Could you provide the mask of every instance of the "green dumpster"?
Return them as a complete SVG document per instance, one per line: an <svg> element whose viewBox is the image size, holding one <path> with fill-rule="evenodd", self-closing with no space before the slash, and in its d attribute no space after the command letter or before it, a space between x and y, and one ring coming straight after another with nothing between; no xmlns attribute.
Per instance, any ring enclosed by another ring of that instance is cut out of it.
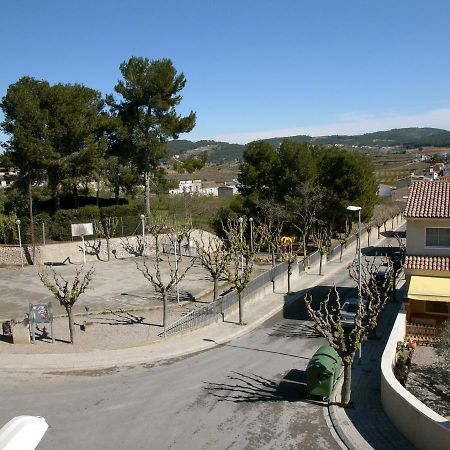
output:
<svg viewBox="0 0 450 450"><path fill-rule="evenodd" d="M324 345L318 349L309 362L306 370L307 390L307 397L316 396L324 398L330 396L334 385L340 373L342 366L342 361L337 352L329 345Z"/></svg>

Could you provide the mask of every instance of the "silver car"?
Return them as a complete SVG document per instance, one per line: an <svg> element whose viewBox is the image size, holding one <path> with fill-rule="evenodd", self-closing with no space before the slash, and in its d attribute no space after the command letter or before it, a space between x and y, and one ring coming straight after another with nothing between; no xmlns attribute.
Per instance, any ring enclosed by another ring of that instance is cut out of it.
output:
<svg viewBox="0 0 450 450"><path fill-rule="evenodd" d="M340 310L340 322L344 327L349 328L353 328L355 324L355 318L358 311L359 298L350 298L345 301ZM368 299L362 299L361 301L366 305L368 304Z"/></svg>

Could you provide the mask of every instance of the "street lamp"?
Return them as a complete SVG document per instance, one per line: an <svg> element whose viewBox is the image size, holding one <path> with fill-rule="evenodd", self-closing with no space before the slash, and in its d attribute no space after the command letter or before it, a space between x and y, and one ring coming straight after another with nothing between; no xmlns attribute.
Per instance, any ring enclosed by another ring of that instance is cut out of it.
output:
<svg viewBox="0 0 450 450"><path fill-rule="evenodd" d="M244 218L240 217L238 219L240 231L240 240L242 253L241 254L241 271L243 271L243 219Z"/></svg>
<svg viewBox="0 0 450 450"><path fill-rule="evenodd" d="M24 266L23 254L22 249L21 232L20 225L21 225L21 221L18 219L17 218L16 223L18 231L19 246L20 248L21 263L22 269Z"/></svg>
<svg viewBox="0 0 450 450"><path fill-rule="evenodd" d="M346 209L353 212L358 211L358 300L359 304L362 300L361 283L361 271L362 273L361 266L361 211L362 207L351 205L346 208ZM359 347L359 364L361 363L362 353L362 341Z"/></svg>
<svg viewBox="0 0 450 450"><path fill-rule="evenodd" d="M178 257L177 253L178 239L178 235L174 233L173 238L174 247L175 265L175 270L176 290L177 304L181 303L180 302L179 290L178 281Z"/></svg>
<svg viewBox="0 0 450 450"><path fill-rule="evenodd" d="M250 245L251 253L253 253L253 218L251 217L249 218L250 228Z"/></svg>
<svg viewBox="0 0 450 450"><path fill-rule="evenodd" d="M358 206L354 206L350 205L346 209L353 212L358 211L358 298L360 302L362 297L361 292L361 210L362 208Z"/></svg>
<svg viewBox="0 0 450 450"><path fill-rule="evenodd" d="M145 248L145 216L146 215L142 214L140 216L142 228L142 256L144 256Z"/></svg>

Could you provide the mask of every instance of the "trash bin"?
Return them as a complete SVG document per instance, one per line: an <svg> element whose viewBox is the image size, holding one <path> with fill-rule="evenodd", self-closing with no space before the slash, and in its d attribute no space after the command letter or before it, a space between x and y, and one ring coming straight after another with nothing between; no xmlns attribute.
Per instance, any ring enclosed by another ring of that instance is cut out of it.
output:
<svg viewBox="0 0 450 450"><path fill-rule="evenodd" d="M318 396L324 398L330 396L334 385L340 373L342 366L342 361L337 352L329 345L324 345L318 349L309 362L306 370L307 390L307 397Z"/></svg>

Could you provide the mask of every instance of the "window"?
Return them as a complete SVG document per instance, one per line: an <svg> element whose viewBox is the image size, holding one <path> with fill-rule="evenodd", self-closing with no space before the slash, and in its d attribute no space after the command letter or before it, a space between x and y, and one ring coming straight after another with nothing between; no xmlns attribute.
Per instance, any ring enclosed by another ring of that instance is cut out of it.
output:
<svg viewBox="0 0 450 450"><path fill-rule="evenodd" d="M449 310L448 308L449 304L448 302L440 302L426 301L425 308L425 312L429 313L444 314L448 314Z"/></svg>
<svg viewBox="0 0 450 450"><path fill-rule="evenodd" d="M426 246L433 247L450 247L450 228L426 228Z"/></svg>

